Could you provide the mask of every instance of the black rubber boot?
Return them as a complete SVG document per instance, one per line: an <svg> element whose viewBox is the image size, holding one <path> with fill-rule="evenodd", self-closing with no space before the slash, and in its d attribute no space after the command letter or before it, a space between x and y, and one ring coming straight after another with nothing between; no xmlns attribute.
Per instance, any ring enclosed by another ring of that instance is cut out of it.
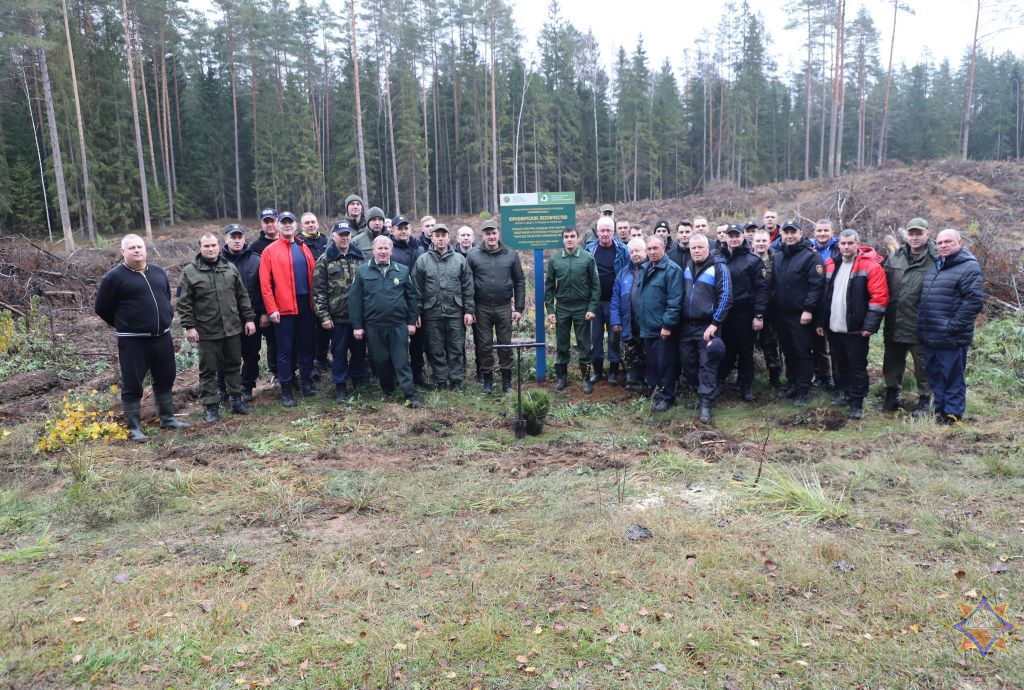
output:
<svg viewBox="0 0 1024 690"><path fill-rule="evenodd" d="M746 402L755 402L756 398L752 391L750 387L741 388L740 393L741 399Z"/></svg>
<svg viewBox="0 0 1024 690"><path fill-rule="evenodd" d="M482 390L483 394L488 395L492 393L493 389L493 373L489 372L482 372Z"/></svg>
<svg viewBox="0 0 1024 690"><path fill-rule="evenodd" d="M821 389L827 392L835 392L838 388L838 384L834 376L830 374L821 380Z"/></svg>
<svg viewBox="0 0 1024 690"><path fill-rule="evenodd" d="M418 371L419 372L414 372L413 381L414 385L421 388L425 390L432 390L433 386L427 381L424 375L422 370Z"/></svg>
<svg viewBox="0 0 1024 690"><path fill-rule="evenodd" d="M148 441L149 437L145 435L141 428L141 405L140 400L132 403L125 403L123 407L126 425L129 439L139 443Z"/></svg>
<svg viewBox="0 0 1024 690"><path fill-rule="evenodd" d="M206 407L205 422L209 424L220 422L219 407L219 403L214 404L207 404Z"/></svg>
<svg viewBox="0 0 1024 690"><path fill-rule="evenodd" d="M254 402L255 398L252 387L247 389L243 389L241 396L241 401L244 403Z"/></svg>
<svg viewBox="0 0 1024 690"><path fill-rule="evenodd" d="M595 359L593 362L593 372L588 381L592 384L598 383L600 381L604 380L604 360L600 359ZM584 392L590 392L589 390Z"/></svg>
<svg viewBox="0 0 1024 690"><path fill-rule="evenodd" d="M335 384L335 388L336 392L335 397L335 402L339 404L343 403L347 400L348 394L347 387L345 383L339 383Z"/></svg>
<svg viewBox="0 0 1024 690"><path fill-rule="evenodd" d="M616 386L620 384L619 374L620 364L617 362L611 362L609 365L609 373L607 379L609 385Z"/></svg>
<svg viewBox="0 0 1024 690"><path fill-rule="evenodd" d="M931 397L927 395L920 395L918 401L912 414L915 418L926 418L930 415Z"/></svg>
<svg viewBox="0 0 1024 690"><path fill-rule="evenodd" d="M406 398L406 405L413 409L419 409L423 407L423 404L414 396Z"/></svg>
<svg viewBox="0 0 1024 690"><path fill-rule="evenodd" d="M849 420L861 420L863 417L863 403L862 399L851 398L848 416Z"/></svg>
<svg viewBox="0 0 1024 690"><path fill-rule="evenodd" d="M700 405L699 422L702 424L708 425L712 423L712 400L702 398L700 401Z"/></svg>
<svg viewBox="0 0 1024 690"><path fill-rule="evenodd" d="M281 395L281 404L286 407L293 407L297 404L292 391L292 383L280 383Z"/></svg>
<svg viewBox="0 0 1024 690"><path fill-rule="evenodd" d="M585 394L589 394L593 392L593 380L590 375L590 367L586 364L581 364L580 369L582 384L582 389Z"/></svg>
<svg viewBox="0 0 1024 690"><path fill-rule="evenodd" d="M160 427L166 429L184 430L192 427L189 423L178 421L174 415L173 392L168 392L156 396L156 401L158 413L160 420Z"/></svg>
<svg viewBox="0 0 1024 690"><path fill-rule="evenodd" d="M502 393L507 394L512 392L512 369L501 369Z"/></svg>
<svg viewBox="0 0 1024 690"><path fill-rule="evenodd" d="M769 367L769 385L773 388L779 388L781 385L781 368L777 367Z"/></svg>
<svg viewBox="0 0 1024 690"><path fill-rule="evenodd" d="M555 364L556 376L556 384L555 389L559 391L564 390L567 386L567 371L568 365Z"/></svg>
<svg viewBox="0 0 1024 690"><path fill-rule="evenodd" d="M899 392L899 388L885 388L885 400L882 406L882 410L888 412L894 412L898 410L900 405Z"/></svg>
<svg viewBox="0 0 1024 690"><path fill-rule="evenodd" d="M252 411L242 400L241 396L229 396L230 409L232 413L242 415L249 415Z"/></svg>
<svg viewBox="0 0 1024 690"><path fill-rule="evenodd" d="M307 379L305 380L300 380L300 392L305 397L315 397L319 392L314 381Z"/></svg>

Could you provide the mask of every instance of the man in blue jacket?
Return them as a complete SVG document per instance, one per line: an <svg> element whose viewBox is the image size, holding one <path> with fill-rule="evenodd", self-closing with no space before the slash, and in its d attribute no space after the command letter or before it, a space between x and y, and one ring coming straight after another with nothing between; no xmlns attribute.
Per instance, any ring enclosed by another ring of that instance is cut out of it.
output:
<svg viewBox="0 0 1024 690"><path fill-rule="evenodd" d="M631 238L627 246L631 263L618 273L613 289L610 307L610 318L613 331L619 335L622 352L622 361L626 376L626 386L629 390L640 391L643 387L645 365L643 347L643 342L639 335L636 304L639 293L638 287L643 275L646 256L646 244L642 238Z"/></svg>
<svg viewBox="0 0 1024 690"><path fill-rule="evenodd" d="M610 306L615 279L619 272L630 263L628 249L614 236L614 220L608 216L603 216L598 220L596 228L597 240L587 244L585 249L594 256L597 265L600 284L600 298L595 318L590 322L593 351L593 372L591 376L591 383L596 383L604 379L605 342L605 334L607 331L607 358L609 362L608 382L613 385L617 385L619 381L618 376L621 360L620 347L620 335L613 330L610 318Z"/></svg>
<svg viewBox="0 0 1024 690"><path fill-rule="evenodd" d="M680 339L680 360L689 385L697 390L701 424L710 424L712 402L717 389L718 367L725 354L725 346L720 337L720 331L729 311L732 301L731 277L727 266L719 257L711 255L709 241L706 236L695 234L690 239L690 260L683 269L682 325Z"/></svg>
<svg viewBox="0 0 1024 690"><path fill-rule="evenodd" d="M984 305L983 277L979 263L966 248L959 231L947 229L937 234L936 245L939 257L925 278L918 311L917 330L919 339L924 347L926 374L933 394L936 419L941 424L955 424L961 420L965 411L967 386L964 377L967 353L973 339L975 319Z"/></svg>
<svg viewBox="0 0 1024 690"><path fill-rule="evenodd" d="M642 274L633 289L637 296L635 301L637 326L644 345L644 351L647 387L653 390L652 401L652 412L666 412L675 401L679 364L678 354L680 307L683 297L681 272L679 266L666 257L663 239L655 235L647 239L647 262L643 264Z"/></svg>

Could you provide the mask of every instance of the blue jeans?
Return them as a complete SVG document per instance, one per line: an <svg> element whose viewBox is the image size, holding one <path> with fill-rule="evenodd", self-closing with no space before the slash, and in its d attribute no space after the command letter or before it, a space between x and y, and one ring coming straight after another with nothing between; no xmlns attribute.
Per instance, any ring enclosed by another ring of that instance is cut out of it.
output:
<svg viewBox="0 0 1024 690"><path fill-rule="evenodd" d="M352 334L353 329L350 323L334 322L334 328L331 332L332 372L332 383L337 384L346 384L350 379L358 382L366 380L366 349L365 340L355 340Z"/></svg>
<svg viewBox="0 0 1024 690"><path fill-rule="evenodd" d="M593 349L593 360L605 360L604 335L607 330L608 344L607 361L618 364L621 360L620 347L620 334L613 331L610 321L610 301L600 301L594 318L591 322L591 337Z"/></svg>
<svg viewBox="0 0 1024 690"><path fill-rule="evenodd" d="M961 419L965 411L967 386L964 376L968 347L948 349L931 348L925 344L924 348L926 372L929 386L933 394L935 414L954 415Z"/></svg>
<svg viewBox="0 0 1024 690"><path fill-rule="evenodd" d="M293 379L292 357L295 353L301 381L311 381L313 375L316 329L315 318L307 295L299 295L297 300L299 314L280 317L280 323L274 327L277 344L277 374L279 382L283 384L290 384Z"/></svg>

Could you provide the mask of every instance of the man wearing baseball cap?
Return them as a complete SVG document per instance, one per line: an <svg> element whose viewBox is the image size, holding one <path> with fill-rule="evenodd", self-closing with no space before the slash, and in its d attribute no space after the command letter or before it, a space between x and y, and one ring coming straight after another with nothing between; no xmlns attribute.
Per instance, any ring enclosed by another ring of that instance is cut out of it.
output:
<svg viewBox="0 0 1024 690"><path fill-rule="evenodd" d="M266 319L259 279L260 256L254 252L246 242L245 228L237 224L230 224L225 229L225 243L221 250L222 258L235 266L244 285L257 321L262 324ZM253 392L259 375L259 355L263 328L257 325L254 333L250 335L243 332L241 336L241 402L248 403L254 400ZM222 399L226 399L226 388L223 369L218 372L218 385L222 394Z"/></svg>
<svg viewBox="0 0 1024 690"><path fill-rule="evenodd" d="M276 326L277 346L277 375L281 390L281 403L289 407L294 406L292 356L295 352L300 375L301 392L305 396L315 395L317 391L313 382L314 370L314 343L316 328L312 299L312 280L315 261L309 248L302 243L295 241L297 227L295 215L287 211L279 216L279 238L266 249L261 257L260 272L261 291L269 320Z"/></svg>
<svg viewBox="0 0 1024 690"><path fill-rule="evenodd" d="M409 219L403 216L399 216L393 220L391 238L393 243L391 260L407 267L411 275L417 259L429 249L412 236L412 228ZM409 359L414 385L426 389L432 388L424 375L426 350L425 331L419 327L415 332L409 336Z"/></svg>
<svg viewBox="0 0 1024 690"><path fill-rule="evenodd" d="M251 248L253 252L259 255L272 243L277 239L278 233L277 219L278 214L275 208L264 208L261 212L260 216L261 220L261 229L259 238L252 243Z"/></svg>
<svg viewBox="0 0 1024 690"><path fill-rule="evenodd" d="M349 380L358 385L366 379L365 350L365 340L355 340L349 316L349 291L354 279L356 270L365 257L358 248L351 246L352 228L345 220L335 223L332 229L331 243L315 264L313 279L313 298L316 317L321 329L331 334L332 367L331 372L336 394L335 401L342 404L347 398Z"/></svg>

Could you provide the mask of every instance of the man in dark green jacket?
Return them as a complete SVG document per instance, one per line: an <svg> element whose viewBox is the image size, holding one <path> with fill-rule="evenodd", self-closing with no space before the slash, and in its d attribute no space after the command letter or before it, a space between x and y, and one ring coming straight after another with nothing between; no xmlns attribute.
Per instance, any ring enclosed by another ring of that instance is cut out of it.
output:
<svg viewBox="0 0 1024 690"><path fill-rule="evenodd" d="M906 229L906 242L883 262L889 291L889 301L884 323L884 345L883 374L887 391L883 410L893 412L901 407L900 395L908 352L912 357L918 393L918 400L913 412L914 416L928 416L932 394L926 376L924 350L918 339L917 332L918 310L925 276L938 258L935 242L931 240L927 221L921 217L909 220Z"/></svg>
<svg viewBox="0 0 1024 690"><path fill-rule="evenodd" d="M592 393L593 387L590 378L590 366L592 359L592 346L589 321L594 320L600 299L600 281L594 256L580 247L576 228L568 227L563 230L562 236L564 249L549 259L545 276L545 307L548 312L548 321L556 326L556 390L563 390L567 385L567 373L570 360L570 332L575 331L576 342L584 393Z"/></svg>
<svg viewBox="0 0 1024 690"><path fill-rule="evenodd" d="M482 244L471 249L466 257L473 276L476 308L474 331L479 360L477 366L482 373L483 392L488 395L492 390L495 359L494 349L495 335L499 344L511 344L513 324L520 322L525 306L525 277L518 254L502 243L498 225L493 221L486 221L482 229ZM512 389L511 379L513 359L512 350L502 348L498 353L502 382L502 393L509 393Z"/></svg>
<svg viewBox="0 0 1024 690"><path fill-rule="evenodd" d="M442 224L437 224L432 231L432 248L417 259L413 272L413 279L421 309L421 326L426 332L427 355L433 374L435 386L441 390L448 388L455 390L460 387L465 377L465 329L475 322L475 309L473 277L464 256L453 251L449 246L450 236L448 228Z"/></svg>
<svg viewBox="0 0 1024 690"><path fill-rule="evenodd" d="M332 227L332 242L316 262L313 277L313 293L314 311L321 329L330 334L332 357L332 380L335 385L336 403L343 403L347 398L349 380L358 385L366 379L365 362L366 354L364 341L356 341L352 336L352 326L349 318L348 295L357 269L364 261L364 256L359 250L351 245L351 228L347 221L339 221Z"/></svg>
<svg viewBox="0 0 1024 690"><path fill-rule="evenodd" d="M219 422L219 393L217 383L217 371L222 368L232 412L239 414L249 414L250 410L241 400L241 334L251 335L255 333L255 316L247 291L236 267L221 256L219 237L208 232L199 239L200 252L192 263L186 266L181 276L177 308L188 342L199 345L199 365L201 401L206 407L206 423Z"/></svg>
<svg viewBox="0 0 1024 690"><path fill-rule="evenodd" d="M349 317L353 330L353 337L359 341L365 340L384 395L393 394L396 378L410 407L419 408L423 405L416 398L408 356L408 337L416 332L419 309L415 289L406 266L391 261L392 241L388 236L380 236L373 241L373 258L359 267L349 291Z"/></svg>

